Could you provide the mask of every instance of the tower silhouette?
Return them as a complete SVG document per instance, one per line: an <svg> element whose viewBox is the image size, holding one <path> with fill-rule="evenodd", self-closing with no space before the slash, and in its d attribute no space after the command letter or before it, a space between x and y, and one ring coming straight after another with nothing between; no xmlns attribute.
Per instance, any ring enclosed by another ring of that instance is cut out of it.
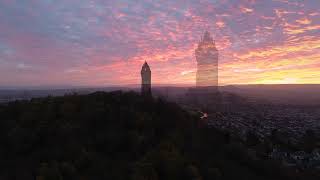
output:
<svg viewBox="0 0 320 180"><path fill-rule="evenodd" d="M213 39L208 31L206 31L200 41L196 50L195 49L195 53L197 64L196 85L198 87L217 87L218 85L218 51L216 48L215 43Z"/></svg>
<svg viewBox="0 0 320 180"><path fill-rule="evenodd" d="M141 86L141 94L144 95L150 96L152 95L151 90L151 71L149 66L147 62L145 60L145 62L142 67L141 72L141 81L142 79Z"/></svg>

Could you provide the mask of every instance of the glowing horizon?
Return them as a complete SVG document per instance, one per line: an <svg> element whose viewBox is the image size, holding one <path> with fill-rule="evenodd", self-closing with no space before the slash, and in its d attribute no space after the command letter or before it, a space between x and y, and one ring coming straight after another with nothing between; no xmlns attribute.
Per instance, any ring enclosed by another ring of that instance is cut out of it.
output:
<svg viewBox="0 0 320 180"><path fill-rule="evenodd" d="M144 0L140 1L123 0L119 1L113 0L108 1L98 0L69 0L20 2L11 0L0 1L0 77L0 86L55 86L59 85L82 86L98 86L140 84L140 68L146 59L151 68L153 84L191 85L195 84L196 62L194 52L203 33L207 30L214 36L219 54L219 85L246 84L320 84L320 14L318 10L320 6L320 2L312 1L284 0L263 1L251 0L205 0L201 1L191 0L180 0L169 2Z"/></svg>

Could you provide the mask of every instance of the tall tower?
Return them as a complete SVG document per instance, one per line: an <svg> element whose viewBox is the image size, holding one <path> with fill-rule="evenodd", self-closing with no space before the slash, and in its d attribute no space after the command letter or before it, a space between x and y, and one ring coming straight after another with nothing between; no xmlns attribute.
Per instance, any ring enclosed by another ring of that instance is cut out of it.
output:
<svg viewBox="0 0 320 180"><path fill-rule="evenodd" d="M195 53L197 64L196 85L198 87L218 87L218 50L216 49L215 42L208 31L207 30L204 34L204 35L198 45L197 50L196 48Z"/></svg>
<svg viewBox="0 0 320 180"><path fill-rule="evenodd" d="M151 71L149 66L146 61L145 62L142 67L141 72L141 77L142 81L141 86L141 93L142 95L146 95L151 96Z"/></svg>

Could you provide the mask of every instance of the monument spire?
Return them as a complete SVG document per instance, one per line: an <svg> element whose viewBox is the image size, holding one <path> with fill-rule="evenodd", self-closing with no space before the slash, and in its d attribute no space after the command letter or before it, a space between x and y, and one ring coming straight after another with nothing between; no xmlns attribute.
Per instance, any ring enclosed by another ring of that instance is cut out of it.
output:
<svg viewBox="0 0 320 180"><path fill-rule="evenodd" d="M198 47L195 51L195 53L197 64L196 85L198 87L210 87L208 86L217 87L218 85L218 50L216 49L215 42L211 36L209 31L205 31L200 43L199 42Z"/></svg>
<svg viewBox="0 0 320 180"><path fill-rule="evenodd" d="M141 72L141 94L144 95L151 96L152 92L151 94L151 70L146 60L145 61L142 67Z"/></svg>

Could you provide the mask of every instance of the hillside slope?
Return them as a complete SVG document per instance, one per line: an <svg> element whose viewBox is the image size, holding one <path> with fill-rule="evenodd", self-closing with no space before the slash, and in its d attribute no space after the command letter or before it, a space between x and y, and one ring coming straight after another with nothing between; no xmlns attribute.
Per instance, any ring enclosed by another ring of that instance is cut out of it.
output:
<svg viewBox="0 0 320 180"><path fill-rule="evenodd" d="M18 101L0 106L0 159L1 163L0 174L0 179L49 180L80 179L84 180L100 179L125 180L129 179L140 180L199 179L289 179L295 176L299 179L300 175L292 172L288 169L282 168L277 162L258 160L251 156L245 145L241 142L229 138L228 134L201 126L197 116L188 113L181 109L178 105L158 99L144 98L134 92L124 93L119 91L108 93L99 92L88 95L68 95L61 97L51 97L35 99L28 101ZM303 179L309 179L305 175Z"/></svg>

